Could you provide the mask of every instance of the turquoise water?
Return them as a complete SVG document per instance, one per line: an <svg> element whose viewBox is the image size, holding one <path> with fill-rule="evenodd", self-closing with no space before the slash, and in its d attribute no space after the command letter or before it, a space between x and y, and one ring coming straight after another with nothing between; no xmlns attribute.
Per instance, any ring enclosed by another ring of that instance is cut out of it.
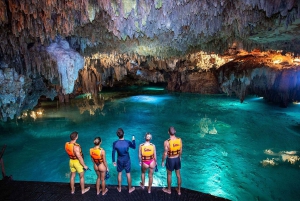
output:
<svg viewBox="0 0 300 201"><path fill-rule="evenodd" d="M78 143L82 146L86 164L92 169L92 163L89 157L89 148L93 146L93 137L100 136L103 140L102 146L106 151L111 176L107 183L117 185L117 172L112 164L111 153L113 141L117 140L116 131L121 126L125 132L125 138L129 139L135 134L137 144L143 143L143 137L146 132L151 132L153 136L152 142L157 146L158 165L159 171L154 174L153 186L166 186L166 170L160 166L164 140L168 138L168 126L174 126L177 131L177 136L181 137L183 142L182 167L182 186L191 189L234 200L297 200L300 195L299 189L300 171L298 155L300 140L300 105L291 104L289 108L282 108L266 103L263 99L255 97L249 97L241 104L237 98L223 95L207 95L168 93L160 88L136 88L134 92L103 92L96 97L82 96L72 100L69 105L60 105L55 102L41 102L42 115L36 115L36 119L29 116L0 124L1 133L0 138L0 145L7 144L4 160L7 174L13 176L15 180L62 182L69 182L69 176L68 157L64 150L64 145L72 131L79 131ZM138 186L140 181L140 167L138 163L138 149L130 151L132 163L132 178L133 185ZM94 171L87 171L85 175L87 184L94 184L96 176ZM267 162L261 163L268 158L274 161L274 166ZM173 173L172 185L176 187L176 177ZM125 173L123 175L123 184L126 185ZM284 154L283 151L297 151Z"/></svg>

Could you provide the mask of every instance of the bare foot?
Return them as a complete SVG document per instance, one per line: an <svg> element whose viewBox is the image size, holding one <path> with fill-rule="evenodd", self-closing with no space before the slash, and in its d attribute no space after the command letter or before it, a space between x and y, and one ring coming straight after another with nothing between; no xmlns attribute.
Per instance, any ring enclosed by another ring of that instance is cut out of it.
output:
<svg viewBox="0 0 300 201"><path fill-rule="evenodd" d="M71 194L75 194L75 186L73 192L71 188Z"/></svg>
<svg viewBox="0 0 300 201"><path fill-rule="evenodd" d="M181 196L181 193L179 189L177 187L176 190L179 196L180 194Z"/></svg>
<svg viewBox="0 0 300 201"><path fill-rule="evenodd" d="M140 182L140 186L143 190L145 186L141 183L143 182Z"/></svg>
<svg viewBox="0 0 300 201"><path fill-rule="evenodd" d="M132 193L135 189L135 187L131 187L133 188L129 189L129 193Z"/></svg>
<svg viewBox="0 0 300 201"><path fill-rule="evenodd" d="M163 190L163 192L170 194L171 194L171 191L170 191L166 188L161 189Z"/></svg>
<svg viewBox="0 0 300 201"><path fill-rule="evenodd" d="M89 191L90 189L90 187L88 187L83 190L85 191L82 191L82 195L83 194Z"/></svg>
<svg viewBox="0 0 300 201"><path fill-rule="evenodd" d="M100 189L99 193L98 191L97 194L98 196L102 190Z"/></svg>
<svg viewBox="0 0 300 201"><path fill-rule="evenodd" d="M108 191L107 187L104 192L103 191L102 195L106 195L106 194Z"/></svg>
<svg viewBox="0 0 300 201"><path fill-rule="evenodd" d="M118 192L121 192L121 187L117 187Z"/></svg>

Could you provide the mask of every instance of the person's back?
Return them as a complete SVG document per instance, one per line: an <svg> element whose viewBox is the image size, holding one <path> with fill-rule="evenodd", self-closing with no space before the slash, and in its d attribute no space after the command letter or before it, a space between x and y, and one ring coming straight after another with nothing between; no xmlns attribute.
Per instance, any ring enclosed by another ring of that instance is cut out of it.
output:
<svg viewBox="0 0 300 201"><path fill-rule="evenodd" d="M117 135L120 139L118 140L113 143L112 156L113 166L117 166L118 176L118 186L117 190L121 193L121 184L122 174L122 170L125 170L127 178L129 193L133 192L136 189L133 187L131 187L131 177L130 173L131 167L131 163L129 153L129 148L131 148L135 149L136 147L134 136L133 135L132 142L129 141L124 139L124 132L122 128L117 129ZM117 164L115 161L115 154L117 151Z"/></svg>
<svg viewBox="0 0 300 201"><path fill-rule="evenodd" d="M147 169L149 169L148 174L149 179L148 184L148 193L151 193L151 189L153 181L153 176L154 168L155 168L157 164L156 155L156 148L154 144L150 143L151 138L152 140L152 136L150 133L146 133L145 138L146 141L144 143L140 144L139 151L139 157L141 168L141 180L140 185L144 190L145 180L145 174Z"/></svg>
<svg viewBox="0 0 300 201"><path fill-rule="evenodd" d="M78 138L78 133L73 131L70 135L70 142L66 142L65 145L65 150L68 155L70 159L69 161L69 165L71 173L70 180L71 194L75 194L75 180L76 172L79 173L81 190L82 194L87 193L85 192L89 191L90 187L85 188L84 179L84 170L86 170L89 168L85 165L82 152L80 145L76 143L76 142Z"/></svg>
<svg viewBox="0 0 300 201"><path fill-rule="evenodd" d="M106 161L106 157L105 150L100 147L102 140L100 137L96 137L94 140L94 147L92 148L90 148L90 154L92 161L94 165L94 169L97 176L96 185L96 192L98 196L102 190L102 195L105 195L108 191L108 189L106 187L105 176L107 171L109 171L108 166ZM100 189L100 182L101 184L101 188L103 189Z"/></svg>
<svg viewBox="0 0 300 201"><path fill-rule="evenodd" d="M169 187L161 189L166 193L171 194L171 187L172 171L174 171L175 169L177 179L177 183L178 187L176 189L178 195L181 195L181 177L180 173L181 165L182 143L182 139L175 136L176 132L175 128L174 127L170 127L168 132L170 136L170 138L164 142L164 151L162 159L162 167L164 167L164 162L166 158L167 179L167 183Z"/></svg>
<svg viewBox="0 0 300 201"><path fill-rule="evenodd" d="M129 141L124 139L122 140L118 140L114 142L113 146L117 152L118 158L118 159L123 160L128 160L130 159L129 152L129 147L132 147L133 149L132 143Z"/></svg>

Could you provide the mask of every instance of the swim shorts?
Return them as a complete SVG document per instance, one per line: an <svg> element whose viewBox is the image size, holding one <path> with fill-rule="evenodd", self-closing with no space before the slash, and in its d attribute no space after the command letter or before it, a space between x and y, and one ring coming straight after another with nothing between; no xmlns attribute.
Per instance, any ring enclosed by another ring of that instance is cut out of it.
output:
<svg viewBox="0 0 300 201"><path fill-rule="evenodd" d="M175 157L177 158L167 158L166 161L166 168L170 171L177 170L181 169L181 164L180 157Z"/></svg>
<svg viewBox="0 0 300 201"><path fill-rule="evenodd" d="M125 169L125 172L128 173L130 172L131 168L131 164L130 160L123 161L121 160L117 160L117 170L118 172L122 172L123 169Z"/></svg>
<svg viewBox="0 0 300 201"><path fill-rule="evenodd" d="M83 167L80 163L78 159L70 159L69 164L71 172L76 172L76 170L79 174L80 173L84 171Z"/></svg>

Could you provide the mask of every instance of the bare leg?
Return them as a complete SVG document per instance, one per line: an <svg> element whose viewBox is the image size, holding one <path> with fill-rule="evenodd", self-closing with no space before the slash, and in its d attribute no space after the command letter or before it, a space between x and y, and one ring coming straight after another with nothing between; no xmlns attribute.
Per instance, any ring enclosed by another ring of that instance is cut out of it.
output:
<svg viewBox="0 0 300 201"><path fill-rule="evenodd" d="M131 186L131 177L130 172L128 173L126 173L128 186L129 193L133 192L135 189L135 188Z"/></svg>
<svg viewBox="0 0 300 201"><path fill-rule="evenodd" d="M140 184L143 189L144 189L145 183L145 175L146 167L145 169L144 164L142 164L141 171L141 184Z"/></svg>
<svg viewBox="0 0 300 201"><path fill-rule="evenodd" d="M180 169L178 170L174 170L176 171L177 181L178 188L176 189L179 196L180 194L181 196L181 180Z"/></svg>
<svg viewBox="0 0 300 201"><path fill-rule="evenodd" d="M75 185L75 180L76 172L71 172L70 178L70 182L71 192L73 195L75 192L75 188L74 183Z"/></svg>
<svg viewBox="0 0 300 201"><path fill-rule="evenodd" d="M169 171L167 168L167 188L163 188L162 190L166 193L171 194L171 183L172 175L172 171Z"/></svg>
<svg viewBox="0 0 300 201"><path fill-rule="evenodd" d="M149 168L148 177L149 177L148 192L149 193L151 193L151 189L153 181L153 169L151 168Z"/></svg>
<svg viewBox="0 0 300 201"><path fill-rule="evenodd" d="M143 171L141 174L141 183L144 187L145 183L145 173Z"/></svg>
<svg viewBox="0 0 300 201"><path fill-rule="evenodd" d="M122 178L122 172L118 172L118 188L117 188L119 192L121 192L121 188Z"/></svg>
<svg viewBox="0 0 300 201"><path fill-rule="evenodd" d="M98 171L96 171L97 176L96 185L96 191L98 196L101 191L100 188L100 174L102 174Z"/></svg>
<svg viewBox="0 0 300 201"><path fill-rule="evenodd" d="M85 188L84 179L84 172L80 172L82 173L79 173L80 179L80 183L82 194L87 193L85 192L89 191L90 187Z"/></svg>
<svg viewBox="0 0 300 201"><path fill-rule="evenodd" d="M105 177L106 171L104 171L100 173L101 175L101 181L102 191L102 195L105 195L107 193L108 189L106 188L106 184Z"/></svg>
<svg viewBox="0 0 300 201"><path fill-rule="evenodd" d="M172 171L167 170L167 179L168 191L171 192L171 187L172 175Z"/></svg>

